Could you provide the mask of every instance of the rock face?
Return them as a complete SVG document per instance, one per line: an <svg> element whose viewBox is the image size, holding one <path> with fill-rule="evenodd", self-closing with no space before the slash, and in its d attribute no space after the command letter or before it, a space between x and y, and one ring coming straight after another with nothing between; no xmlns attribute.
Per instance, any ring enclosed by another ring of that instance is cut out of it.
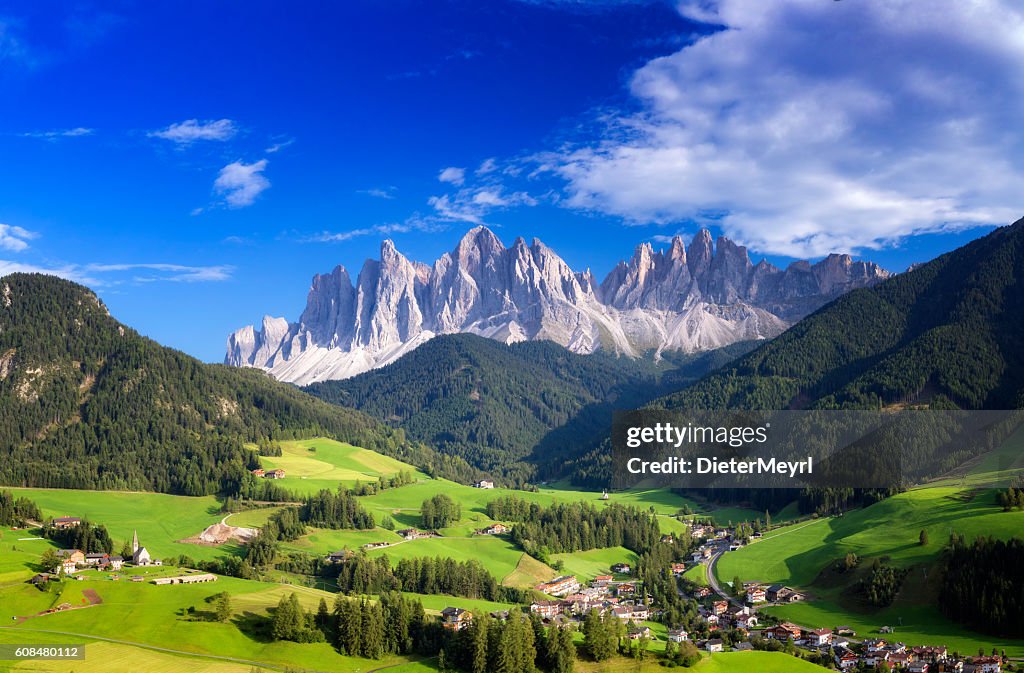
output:
<svg viewBox="0 0 1024 673"><path fill-rule="evenodd" d="M439 333L469 332L508 343L546 338L583 354L601 349L629 356L666 350L696 351L716 348L742 340L774 337L795 321L849 290L874 284L891 274L872 263L854 261L847 255L832 255L816 263L795 262L783 271L763 261L753 266L745 248L723 237L714 243L708 230L700 231L687 248L677 236L666 251L655 251L649 243L638 246L629 262L620 262L598 286L590 272L574 272L557 254L536 239L529 244L520 237L507 249L488 228L476 227L431 266L406 259L390 240L383 242L379 261L367 259L354 284L343 266L313 278L304 312L296 323L266 316L260 330L248 325L228 337L226 364L264 368L280 380L301 384L344 378L387 364Z"/></svg>

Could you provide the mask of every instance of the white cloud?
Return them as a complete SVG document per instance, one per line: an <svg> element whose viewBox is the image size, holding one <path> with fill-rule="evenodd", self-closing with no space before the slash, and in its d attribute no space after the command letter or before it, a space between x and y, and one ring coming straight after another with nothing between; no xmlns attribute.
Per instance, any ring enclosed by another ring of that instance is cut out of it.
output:
<svg viewBox="0 0 1024 673"><path fill-rule="evenodd" d="M233 208L239 208L252 205L260 194L271 186L270 182L262 173L269 162L265 159L249 164L237 160L221 169L214 183L214 188L217 193L223 196L227 205Z"/></svg>
<svg viewBox="0 0 1024 673"><path fill-rule="evenodd" d="M465 180L465 169L456 167L447 167L440 171L438 178L439 181L456 185L462 185Z"/></svg>
<svg viewBox="0 0 1024 673"><path fill-rule="evenodd" d="M415 216L403 222L382 224L338 232L324 232L302 239L307 242L344 242L358 237L376 235L386 236L396 233L407 233L413 231L421 231L430 232L437 231L441 228L438 222Z"/></svg>
<svg viewBox="0 0 1024 673"><path fill-rule="evenodd" d="M52 275L93 287L116 285L128 280L134 282L210 282L229 280L235 268L227 265L207 266L193 266L164 263L74 264L49 267L6 260L0 260L0 276L16 273L38 273ZM133 274L126 278L124 274Z"/></svg>
<svg viewBox="0 0 1024 673"><path fill-rule="evenodd" d="M363 194L369 196L386 200L392 200L396 198L397 187L392 185L382 188L373 188L362 190L358 190L357 193Z"/></svg>
<svg viewBox="0 0 1024 673"><path fill-rule="evenodd" d="M39 235L21 227L0 223L0 249L3 249L15 252L21 252L29 247L28 241L35 239Z"/></svg>
<svg viewBox="0 0 1024 673"><path fill-rule="evenodd" d="M82 273L76 265L67 265L59 267L44 267L36 265L0 259L0 277L16 273L35 273L58 276L65 279L84 284L97 284L97 280Z"/></svg>
<svg viewBox="0 0 1024 673"><path fill-rule="evenodd" d="M161 130L150 132L149 136L159 138L170 141L182 146L186 146L198 141L227 141L234 137L238 130L234 121L227 119L201 121L196 119L192 119L173 124Z"/></svg>
<svg viewBox="0 0 1024 673"><path fill-rule="evenodd" d="M522 191L508 192L501 185L491 184L478 187L460 189L456 193L429 197L428 204L436 211L436 216L445 221L465 222L475 224L485 224L484 218L492 211L518 206L535 206L538 202L527 193Z"/></svg>
<svg viewBox="0 0 1024 673"><path fill-rule="evenodd" d="M265 153L271 154L276 153L285 148L291 145L295 142L294 139L288 139L275 142L269 146L265 149Z"/></svg>
<svg viewBox="0 0 1024 673"><path fill-rule="evenodd" d="M54 140L61 138L70 138L94 135L94 130L90 128L80 127L74 127L74 128L27 132L19 134L21 137Z"/></svg>
<svg viewBox="0 0 1024 673"><path fill-rule="evenodd" d="M137 275L132 278L138 282L169 281L180 282L224 281L231 278L234 267L227 265L203 266L191 266L167 263L137 263L97 264L87 264L84 269L88 274L98 273L137 272L153 272L146 275Z"/></svg>
<svg viewBox="0 0 1024 673"><path fill-rule="evenodd" d="M475 172L477 176L487 175L497 170L498 166L496 158L493 157L483 160Z"/></svg>
<svg viewBox="0 0 1024 673"><path fill-rule="evenodd" d="M816 0L688 0L679 7L684 16L724 27L667 56L650 61L633 75L630 92L644 105L641 113L623 113L601 129L602 139L538 156L542 168L565 179L567 206L619 216L630 223L702 221L713 217L727 235L761 252L803 256L878 247L913 234L1011 222L1024 210L1024 51L1024 7L1009 0L976 0L820 2Z"/></svg>

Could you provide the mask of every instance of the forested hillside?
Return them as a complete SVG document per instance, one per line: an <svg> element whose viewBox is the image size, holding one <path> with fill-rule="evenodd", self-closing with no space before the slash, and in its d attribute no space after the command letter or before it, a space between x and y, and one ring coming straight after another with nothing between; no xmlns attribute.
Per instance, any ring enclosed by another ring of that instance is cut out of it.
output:
<svg viewBox="0 0 1024 673"><path fill-rule="evenodd" d="M427 442L442 452L466 458L473 465L516 482L526 482L533 474L533 464L544 463L591 448L608 434L612 409L638 407L665 391L678 389L751 348L746 343L694 356L672 354L673 360L633 359L602 354L578 355L552 342L527 342L510 345L469 334L437 336L391 365L350 379L309 385L305 390L327 401L356 408L403 429L411 439Z"/></svg>
<svg viewBox="0 0 1024 673"><path fill-rule="evenodd" d="M853 291L801 321L779 337L691 387L657 402L666 408L746 408L769 409L804 408L872 408L901 403L933 403L968 408L1008 409L1024 405L1024 219L872 288Z"/></svg>
<svg viewBox="0 0 1024 673"><path fill-rule="evenodd" d="M0 279L0 480L1 484L48 487L161 491L194 495L233 490L249 467L256 467L254 454L242 444L274 438L325 435L402 458L451 475L466 465L457 460L440 458L423 447L408 444L401 430L390 428L359 412L326 404L288 385L279 383L259 371L204 364L180 352L161 346L117 322L94 293L82 286L52 276L15 274Z"/></svg>

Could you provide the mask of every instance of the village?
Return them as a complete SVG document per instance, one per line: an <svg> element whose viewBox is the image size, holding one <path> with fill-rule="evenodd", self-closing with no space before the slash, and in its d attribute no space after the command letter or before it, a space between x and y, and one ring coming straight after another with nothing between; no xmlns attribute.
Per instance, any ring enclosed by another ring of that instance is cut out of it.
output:
<svg viewBox="0 0 1024 673"><path fill-rule="evenodd" d="M1002 673L1003 658L997 654L971 656L949 651L945 646L910 645L893 638L857 639L855 631L846 626L810 627L779 621L770 615L758 616L758 607L806 600L804 594L782 584L744 583L741 600L716 587L698 586L681 578L684 573L698 565L711 563L716 556L738 549L742 544L730 529L694 525L690 534L703 540L689 561L673 563L666 569L678 580L680 594L698 603L699 624L692 634L680 625L668 625L666 639L677 644L688 642L709 653L761 649L787 651L798 656L802 651L810 659L842 671L863 670L896 670L910 673ZM610 573L596 576L584 587L575 576L563 575L537 585L535 590L551 598L533 601L529 609L547 624L578 626L587 614L594 611L603 616L610 613L626 625L626 638L648 642L654 638L652 630L645 622L658 619L663 613L646 593L641 582L630 578L633 570L627 562L610 566ZM449 606L441 613L444 627L458 631L472 623L472 612ZM882 625L879 634L893 635L895 628ZM508 615L493 612L492 617L501 618ZM664 536L662 542L672 542L672 536Z"/></svg>
<svg viewBox="0 0 1024 673"><path fill-rule="evenodd" d="M844 626L815 627L780 621L769 614L758 614L758 608L806 600L806 595L786 585L744 582L741 591L725 592L714 578L713 565L721 555L758 541L762 533L694 523L688 531L698 545L687 561L673 562L664 570L675 578L679 595L697 603L697 619L688 628L678 624L666 624L665 640L677 644L688 643L705 652L766 650L783 651L842 671L895 670L911 673L1002 673L1004 659L997 654L972 656L950 651L944 646L912 645L896 640L894 627L880 626L877 633L888 637L858 639L855 630ZM574 575L561 575L532 587L544 597L531 601L528 609L547 625L578 628L587 614L612 615L625 625L625 638L646 644L658 638L648 623L662 620L663 611L652 599L628 562L611 564L608 573L595 576L584 584ZM109 572L111 579L118 579L127 566L142 568L162 565L161 560L153 558L134 533L130 557L62 548L53 554L51 571L38 573L29 582L45 586L48 582L65 578L83 579L82 570ZM442 627L459 632L473 623L473 612L450 605L439 612ZM179 575L154 577L150 582L157 585L188 584L217 581L216 574L183 569ZM397 531L403 542L441 536L435 531L410 528ZM82 522L79 517L64 516L53 519L50 524L59 531L74 528ZM496 522L475 531L473 535L506 535L512 527ZM709 586L701 586L682 577L689 571L704 565ZM326 555L328 563L345 563L356 553L345 549ZM396 543L381 542L362 545L367 550ZM491 612L493 618L507 619L508 611ZM143 575L131 575L130 582L145 582ZM660 542L673 544L673 535L664 535Z"/></svg>
<svg viewBox="0 0 1024 673"><path fill-rule="evenodd" d="M137 531L133 535L130 557L99 552L85 552L80 549L59 549L54 552L52 559L44 557L41 564L49 570L35 574L28 582L42 588L51 582L67 578L78 580L85 580L82 571L92 570L110 573L109 578L113 580L120 579L120 572L125 570L127 565L136 568L162 567L162 560L153 558L145 546L141 546ZM150 580L154 585L191 584L217 581L217 576L211 573L204 573L188 570L177 576L160 576ZM56 530L67 530L78 526L82 523L79 517L64 516L55 518L50 522ZM133 582L144 582L146 577L140 575L130 575L129 580Z"/></svg>

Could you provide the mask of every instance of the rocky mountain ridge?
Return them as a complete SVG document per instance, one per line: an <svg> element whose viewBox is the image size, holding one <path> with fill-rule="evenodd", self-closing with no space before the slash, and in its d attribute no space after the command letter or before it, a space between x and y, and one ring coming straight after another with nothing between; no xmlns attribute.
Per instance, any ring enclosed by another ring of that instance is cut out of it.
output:
<svg viewBox="0 0 1024 673"><path fill-rule="evenodd" d="M406 259L389 239L383 242L379 260L366 260L354 283L344 266L313 277L305 309L297 322L266 316L259 330L251 324L229 335L225 364L263 368L281 380L302 384L348 377L391 362L437 334L472 333L508 343L546 338L580 354L603 350L632 357L651 351L678 350L690 352L712 349L740 341L776 337L792 323L849 290L871 285L891 275L873 263L852 260L849 255L831 255L816 263L796 262L783 270L763 261L754 266L744 248L721 236L715 243L707 230L700 231L687 247L675 236L667 250L657 251L648 243L637 246L631 259L619 263L599 285L589 271L577 272L537 238L528 243L520 237L508 248L485 226L470 230L455 248L430 265Z"/></svg>

